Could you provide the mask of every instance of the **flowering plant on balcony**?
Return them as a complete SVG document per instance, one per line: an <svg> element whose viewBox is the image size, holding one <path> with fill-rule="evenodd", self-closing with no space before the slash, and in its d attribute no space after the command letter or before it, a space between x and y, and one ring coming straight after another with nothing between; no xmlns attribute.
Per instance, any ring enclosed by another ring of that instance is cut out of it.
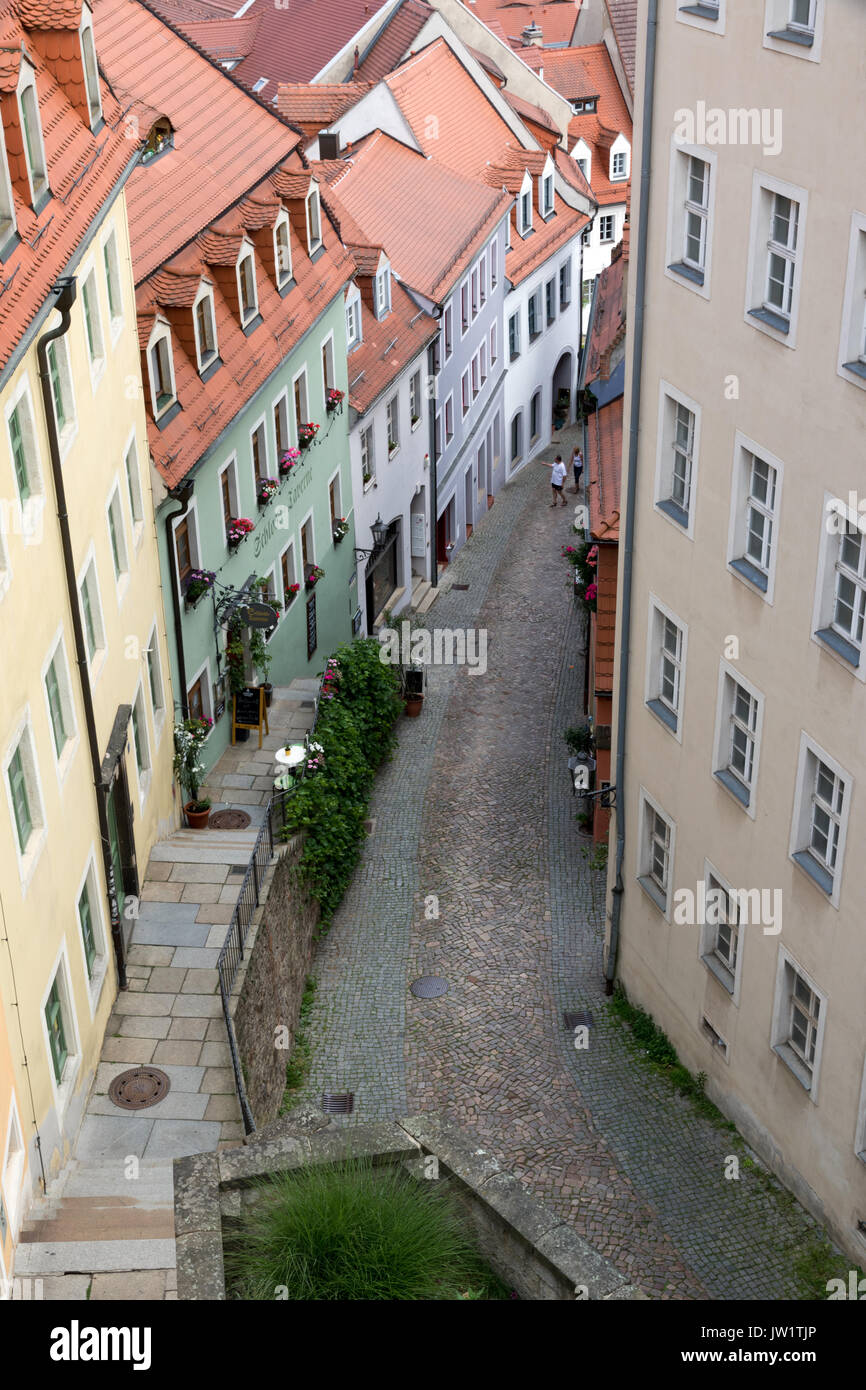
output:
<svg viewBox="0 0 866 1390"><path fill-rule="evenodd" d="M326 399L327 411L332 412L340 406L344 398L344 392L336 388L328 388Z"/></svg>
<svg viewBox="0 0 866 1390"><path fill-rule="evenodd" d="M291 447L280 456L279 463L279 471L283 476L287 476L295 466L299 463L301 455L299 449Z"/></svg>
<svg viewBox="0 0 866 1390"><path fill-rule="evenodd" d="M325 571L317 565L313 565L307 573L305 580L306 588L309 590L313 589L320 579L324 577Z"/></svg>
<svg viewBox="0 0 866 1390"><path fill-rule="evenodd" d="M193 569L190 574L184 595L186 604L190 606L195 605L202 596L212 588L215 580L215 573L205 570Z"/></svg>
<svg viewBox="0 0 866 1390"><path fill-rule="evenodd" d="M247 518L231 518L227 524L227 542L229 546L237 546L256 528L253 521Z"/></svg>
<svg viewBox="0 0 866 1390"><path fill-rule="evenodd" d="M260 506L267 505L272 499L279 487L279 480L271 477L263 477L258 480L257 495L257 499Z"/></svg>
<svg viewBox="0 0 866 1390"><path fill-rule="evenodd" d="M339 543L349 531L349 524L346 518L340 517L334 519L333 526L333 538L335 543Z"/></svg>
<svg viewBox="0 0 866 1390"><path fill-rule="evenodd" d="M300 590L300 583L292 583L286 591L286 599L287 605L294 599Z"/></svg>
<svg viewBox="0 0 866 1390"><path fill-rule="evenodd" d="M319 429L319 425L312 422L305 422L298 425L298 435L299 445L301 449L308 447L313 441Z"/></svg>

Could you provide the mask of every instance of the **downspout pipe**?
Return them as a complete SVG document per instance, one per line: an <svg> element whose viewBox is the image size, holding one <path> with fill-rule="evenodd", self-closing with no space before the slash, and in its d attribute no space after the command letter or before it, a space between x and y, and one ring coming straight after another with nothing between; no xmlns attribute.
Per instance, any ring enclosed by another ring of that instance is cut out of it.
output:
<svg viewBox="0 0 866 1390"><path fill-rule="evenodd" d="M181 503L180 509L169 513L165 519L166 552L167 556L171 589L177 663L180 686L180 702L183 720L189 718L188 699L188 691L183 640L182 617L180 606L175 546L173 532L173 523L186 514L194 492L194 484L190 482L181 488L176 495L172 495L172 499Z"/></svg>
<svg viewBox="0 0 866 1390"><path fill-rule="evenodd" d="M116 883L111 853L106 792L104 785L85 640L76 583L73 553L48 359L48 348L53 341L65 335L70 327L72 307L76 300L77 286L75 277L63 277L52 286L61 320L57 327L42 334L37 342L38 371L42 393L68 597L71 614L75 648L96 800L104 870L108 891L112 940L117 971L119 988L127 989L127 976Z"/></svg>
<svg viewBox="0 0 866 1390"><path fill-rule="evenodd" d="M428 410L429 420L430 499L431 531L431 571L430 582L433 589L438 588L438 479L435 443L435 420L438 397L438 380L432 369L435 360L433 356L435 349L432 345L428 351L430 355L429 374L434 383L434 392L430 398L432 409Z"/></svg>
<svg viewBox="0 0 866 1390"><path fill-rule="evenodd" d="M619 656L616 774L615 778L616 836L615 877L612 893L610 938L605 966L605 994L612 995L616 972L624 885L623 868L625 849L625 754L632 600L633 555L635 527L639 421L640 417L645 306L655 67L658 19L658 0L648 0L640 182L640 214L637 242L632 367L629 412L629 445L627 469L628 506L625 519Z"/></svg>

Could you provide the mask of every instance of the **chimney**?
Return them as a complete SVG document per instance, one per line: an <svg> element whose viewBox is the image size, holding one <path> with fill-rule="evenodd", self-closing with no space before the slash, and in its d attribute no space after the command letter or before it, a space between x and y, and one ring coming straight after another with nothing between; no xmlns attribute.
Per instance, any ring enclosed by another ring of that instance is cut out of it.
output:
<svg viewBox="0 0 866 1390"><path fill-rule="evenodd" d="M529 24L521 31L521 40L523 46L543 46L543 32L540 26L535 23L534 18L531 13Z"/></svg>
<svg viewBox="0 0 866 1390"><path fill-rule="evenodd" d="M354 71L357 71L359 66L359 60L360 56L359 52L359 48L356 44L354 51Z"/></svg>
<svg viewBox="0 0 866 1390"><path fill-rule="evenodd" d="M320 131L318 136L319 158L323 160L335 160L341 158L341 144L339 132Z"/></svg>

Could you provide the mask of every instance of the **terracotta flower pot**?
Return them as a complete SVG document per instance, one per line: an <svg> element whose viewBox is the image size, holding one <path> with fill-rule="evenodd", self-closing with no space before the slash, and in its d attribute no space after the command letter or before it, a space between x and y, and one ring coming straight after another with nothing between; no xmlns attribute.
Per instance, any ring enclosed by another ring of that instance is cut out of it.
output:
<svg viewBox="0 0 866 1390"><path fill-rule="evenodd" d="M196 811L191 808L196 804L193 802L185 803L184 810L187 820L188 827L194 829L202 829L206 828L208 823L211 809L210 807L203 811Z"/></svg>
<svg viewBox="0 0 866 1390"><path fill-rule="evenodd" d="M413 718L419 716L422 710L423 704L423 695L413 695L406 698L404 707L406 715Z"/></svg>

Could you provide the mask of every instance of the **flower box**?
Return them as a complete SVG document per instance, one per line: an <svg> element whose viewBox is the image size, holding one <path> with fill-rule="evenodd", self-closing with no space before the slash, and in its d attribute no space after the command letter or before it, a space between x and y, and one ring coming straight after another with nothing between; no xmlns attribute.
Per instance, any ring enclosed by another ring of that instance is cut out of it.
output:
<svg viewBox="0 0 866 1390"><path fill-rule="evenodd" d="M286 592L286 601L287 607L295 598L299 592L301 587L299 583L294 583L289 586Z"/></svg>
<svg viewBox="0 0 866 1390"><path fill-rule="evenodd" d="M334 545L339 544L348 533L349 529L349 522L344 518L335 518L332 530Z"/></svg>
<svg viewBox="0 0 866 1390"><path fill-rule="evenodd" d="M184 594L185 604L188 609L193 609L212 588L215 580L215 572L200 570L192 570Z"/></svg>
<svg viewBox="0 0 866 1390"><path fill-rule="evenodd" d="M260 507L268 505L275 495L279 488L279 479L269 477L259 478L257 493L257 500Z"/></svg>
<svg viewBox="0 0 866 1390"><path fill-rule="evenodd" d="M255 528L254 522L247 518L233 518L227 523L226 534L227 543L230 549L236 548Z"/></svg>
<svg viewBox="0 0 866 1390"><path fill-rule="evenodd" d="M299 423L298 430L298 440L299 446L302 450L307 448L314 440L319 430L319 425L313 422Z"/></svg>
<svg viewBox="0 0 866 1390"><path fill-rule="evenodd" d="M295 468L300 461L301 455L300 450L290 446L280 457L278 466L280 474L284 477L289 475L293 468Z"/></svg>
<svg viewBox="0 0 866 1390"><path fill-rule="evenodd" d="M340 390L336 388L331 388L327 391L326 402L326 408L329 413L336 411L342 404L344 397L344 393Z"/></svg>
<svg viewBox="0 0 866 1390"><path fill-rule="evenodd" d="M308 590L312 590L321 578L323 578L325 573L324 570L317 566L313 566L310 570L305 579L305 585Z"/></svg>

